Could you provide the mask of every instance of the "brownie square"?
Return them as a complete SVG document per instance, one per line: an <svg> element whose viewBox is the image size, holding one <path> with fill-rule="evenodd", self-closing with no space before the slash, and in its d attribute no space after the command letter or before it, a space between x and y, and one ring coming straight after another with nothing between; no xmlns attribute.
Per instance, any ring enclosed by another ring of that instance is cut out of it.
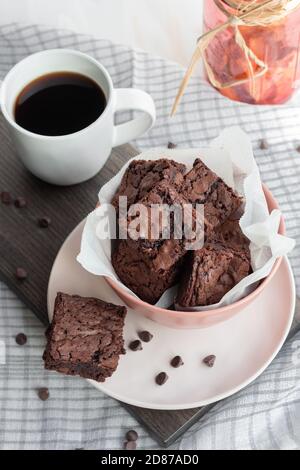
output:
<svg viewBox="0 0 300 470"><path fill-rule="evenodd" d="M244 235L240 227L239 220L231 218L226 220L223 224L216 228L215 234L215 238L223 244L235 251L243 251L248 257L250 260L250 252L249 248L250 242L248 238Z"/></svg>
<svg viewBox="0 0 300 470"><path fill-rule="evenodd" d="M124 342L122 334L126 312L126 308L105 302L99 299L81 297L77 295L70 295L58 292L55 302L53 320L47 331L47 345L43 357L46 369L53 370L69 375L76 375L101 382L112 375L117 368L120 354L125 354Z"/></svg>
<svg viewBox="0 0 300 470"><path fill-rule="evenodd" d="M127 196L128 207L141 199L158 183L165 180L169 182L178 189L183 184L183 176L186 170L186 166L169 159L163 158L162 159L150 161L151 160L133 160L128 167L122 179L120 186L112 200L112 204L118 208L119 196Z"/></svg>
<svg viewBox="0 0 300 470"><path fill-rule="evenodd" d="M211 305L219 302L223 296L245 277L250 273L250 260L243 252L234 250L219 243L209 242L200 250L191 251L186 264L184 274L180 282L177 303L181 306L186 307L190 307Z"/></svg>
<svg viewBox="0 0 300 470"><path fill-rule="evenodd" d="M204 240L205 224L201 211L198 215L196 210L176 188L167 181L163 181L159 183L143 198L138 202L147 210L141 224L134 224L139 228L139 233L134 232L134 235L138 237L142 249L151 257L151 246L156 247L157 243L161 244L168 239L180 239L182 246L189 248L190 243L198 243L199 248ZM129 224L135 219L136 215L130 214L131 205L127 221ZM155 207L160 209L159 213L154 213L150 211ZM128 237L133 238L132 234L129 230ZM141 210L139 207L138 216L140 216ZM147 222L144 225L143 221Z"/></svg>
<svg viewBox="0 0 300 470"><path fill-rule="evenodd" d="M214 228L221 224L232 214L237 211L243 202L242 198L219 177L206 166L200 159L196 159L194 163L193 167L185 177L182 189L182 194L187 200L193 204L204 204L204 216L207 222L208 232L212 232Z"/></svg>
<svg viewBox="0 0 300 470"><path fill-rule="evenodd" d="M187 253L186 244L192 241L186 238L183 225L178 233L175 229L179 223L173 213L166 213L166 218L152 218L153 213L149 210L154 206L165 207L178 207L181 213L184 205L190 203L166 179L156 185L138 202L146 208L146 224L137 225L138 229L134 234L136 238L132 239L133 234L129 231L127 240L120 240L112 254L112 264L120 280L143 300L154 305L166 290L174 285L178 280L184 257ZM195 210L191 208L190 222L195 230ZM130 225L140 213L136 215L129 214L127 220ZM200 223L199 237L202 242L203 227ZM184 220L183 216L180 221ZM155 229L154 233L151 229Z"/></svg>
<svg viewBox="0 0 300 470"><path fill-rule="evenodd" d="M175 284L178 280L180 268L182 266L183 258L186 252L181 240L168 240L153 242L149 243L149 248L146 244L142 244L138 241L129 239L118 241L112 255L112 264L120 280L142 300L151 304L155 304L166 290Z"/></svg>
<svg viewBox="0 0 300 470"><path fill-rule="evenodd" d="M133 234L129 232L127 240L121 240L112 254L112 263L120 280L143 300L154 305L166 290L177 282L180 270L186 251L184 238L176 239L175 226L175 220L172 213L166 213L166 218L152 218L151 208L155 206L164 207L177 206L181 211L184 204L188 203L168 181L164 180L156 185L138 202L146 208L145 217L146 224L138 225L139 231L133 233L138 238L132 239ZM132 223L141 214L135 215L128 215L128 223ZM150 230L155 228L155 233Z"/></svg>
<svg viewBox="0 0 300 470"><path fill-rule="evenodd" d="M138 203L147 209L146 216L144 222L138 226L139 230L139 238L143 245L143 239L145 239L147 247L149 248L151 241L156 242L157 239L176 238L175 225L177 220L172 211L168 212L170 207L177 208L182 213L183 206L189 202L178 192L176 188L167 181L164 180L153 187ZM151 208L158 207L161 212L160 217L155 217L154 213L151 213ZM136 219L137 215L129 213L127 221L128 223L132 223ZM138 216L143 215L138 211Z"/></svg>

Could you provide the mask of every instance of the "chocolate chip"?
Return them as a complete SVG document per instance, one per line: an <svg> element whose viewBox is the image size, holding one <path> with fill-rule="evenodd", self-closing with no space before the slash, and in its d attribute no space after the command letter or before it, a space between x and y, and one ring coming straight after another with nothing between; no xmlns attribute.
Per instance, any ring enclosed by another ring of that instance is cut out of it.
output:
<svg viewBox="0 0 300 470"><path fill-rule="evenodd" d="M168 376L165 372L161 372L156 376L155 380L158 385L162 385L165 384L169 377Z"/></svg>
<svg viewBox="0 0 300 470"><path fill-rule="evenodd" d="M210 355L208 356L203 359L203 363L207 365L207 366L211 368L213 367L215 363L216 357L215 355Z"/></svg>
<svg viewBox="0 0 300 470"><path fill-rule="evenodd" d="M139 340L135 340L133 341L129 344L129 348L133 351L138 351L143 349L142 346L141 341Z"/></svg>
<svg viewBox="0 0 300 470"><path fill-rule="evenodd" d="M49 392L48 388L44 387L38 389L38 396L42 401L46 401L49 397Z"/></svg>
<svg viewBox="0 0 300 470"><path fill-rule="evenodd" d="M139 337L142 341L147 343L151 341L153 337L153 335L148 331L142 331L138 333Z"/></svg>
<svg viewBox="0 0 300 470"><path fill-rule="evenodd" d="M262 139L260 142L260 148L261 150L265 150L269 148L269 145L266 139Z"/></svg>
<svg viewBox="0 0 300 470"><path fill-rule="evenodd" d="M127 450L135 450L137 446L135 441L127 441L125 442L124 443L124 449Z"/></svg>
<svg viewBox="0 0 300 470"><path fill-rule="evenodd" d="M51 219L50 218L45 216L46 217L42 217L38 219L38 225L42 228L48 228L51 223Z"/></svg>
<svg viewBox="0 0 300 470"><path fill-rule="evenodd" d="M138 438L138 433L134 430L130 430L126 433L126 437L127 441L136 441Z"/></svg>
<svg viewBox="0 0 300 470"><path fill-rule="evenodd" d="M173 149L177 148L177 144L170 142L168 142L167 148L169 149Z"/></svg>
<svg viewBox="0 0 300 470"><path fill-rule="evenodd" d="M25 269L21 267L18 267L15 274L17 279L21 281L26 279L27 277L27 273Z"/></svg>
<svg viewBox="0 0 300 470"><path fill-rule="evenodd" d="M300 153L300 145L296 147L296 151L299 153Z"/></svg>
<svg viewBox="0 0 300 470"><path fill-rule="evenodd" d="M2 191L1 194L1 201L2 203L7 205L11 204L12 199L11 194L7 191Z"/></svg>
<svg viewBox="0 0 300 470"><path fill-rule="evenodd" d="M15 205L15 207L19 208L23 208L27 206L27 202L25 198L20 196L21 197L16 198L14 203Z"/></svg>
<svg viewBox="0 0 300 470"><path fill-rule="evenodd" d="M181 357L182 356L175 356L170 362L171 366L175 368L177 368L183 365L184 363Z"/></svg>
<svg viewBox="0 0 300 470"><path fill-rule="evenodd" d="M19 333L16 337L15 340L18 345L22 345L21 346L26 344L27 340L27 336L23 333Z"/></svg>

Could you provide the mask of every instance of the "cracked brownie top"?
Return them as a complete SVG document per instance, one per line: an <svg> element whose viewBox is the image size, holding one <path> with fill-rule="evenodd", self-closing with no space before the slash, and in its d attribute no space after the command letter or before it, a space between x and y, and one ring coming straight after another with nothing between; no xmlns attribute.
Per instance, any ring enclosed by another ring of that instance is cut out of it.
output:
<svg viewBox="0 0 300 470"><path fill-rule="evenodd" d="M249 274L251 268L249 259L246 254L240 251L235 251L228 247L220 243L214 242L209 242L200 250L191 251L188 255L188 259L184 269L184 273L179 288L177 303L184 307L204 306L218 303L224 295L245 277Z"/></svg>
<svg viewBox="0 0 300 470"><path fill-rule="evenodd" d="M232 213L236 212L243 202L242 198L219 177L204 164L200 159L196 159L192 168L185 177L181 192L184 197L192 204L204 204L204 217L211 226L211 230L224 222Z"/></svg>
<svg viewBox="0 0 300 470"><path fill-rule="evenodd" d="M120 186L112 200L112 204L116 207L118 207L120 196L127 196L128 207L133 204L139 201L149 193L156 184L162 181L168 181L176 188L180 188L183 182L183 176L186 171L186 166L169 159L164 158L157 160L133 160L128 167L122 179Z"/></svg>
<svg viewBox="0 0 300 470"><path fill-rule="evenodd" d="M124 353L124 343L122 334L126 312L126 308L108 303L96 298L87 298L76 295L72 296L64 293L58 293L56 298L52 323L46 334L48 341L44 355L45 367L73 375L79 375L100 381L111 375L118 365L119 355Z"/></svg>

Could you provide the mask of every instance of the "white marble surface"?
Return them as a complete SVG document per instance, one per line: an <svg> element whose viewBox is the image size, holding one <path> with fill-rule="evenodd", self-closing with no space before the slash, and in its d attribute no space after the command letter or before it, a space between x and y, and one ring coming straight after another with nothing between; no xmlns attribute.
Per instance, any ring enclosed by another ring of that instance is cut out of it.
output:
<svg viewBox="0 0 300 470"><path fill-rule="evenodd" d="M201 31L202 25L202 16L203 0L0 0L0 23L17 22L35 23L44 24L66 29L71 29L79 33L88 33L100 38L110 39L114 42L140 48L150 52L186 65L188 62L194 47L196 39Z"/></svg>

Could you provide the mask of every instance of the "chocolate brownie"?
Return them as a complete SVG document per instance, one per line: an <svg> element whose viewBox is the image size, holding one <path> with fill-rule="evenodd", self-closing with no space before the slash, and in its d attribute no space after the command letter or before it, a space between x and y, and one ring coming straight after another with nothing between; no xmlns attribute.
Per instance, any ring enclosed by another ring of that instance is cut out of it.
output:
<svg viewBox="0 0 300 470"><path fill-rule="evenodd" d="M204 204L204 216L207 222L207 227L209 232L212 232L214 228L223 223L232 213L236 212L243 202L241 197L220 178L203 163L200 159L196 159L192 168L189 173L185 176L185 180L182 189L182 195L190 202L194 204Z"/></svg>
<svg viewBox="0 0 300 470"><path fill-rule="evenodd" d="M186 242L191 240L186 239L183 228L178 226L184 220L182 216L182 207L189 202L167 181L162 181L153 187L146 196L139 201L145 209L145 223L136 224L142 219L140 209L136 217L132 214L128 216L129 225L134 222L134 232L130 231L130 226L127 240L123 240L117 247L112 256L112 263L121 281L142 299L154 305L166 290L177 282L183 258L186 254ZM167 208L165 217L155 217L150 209L157 205L160 209ZM171 206L180 210L179 215L180 219L176 219L173 212L167 210ZM192 213L190 222L194 225L194 214ZM175 227L181 228L179 232L175 231ZM199 223L201 235L201 227Z"/></svg>
<svg viewBox="0 0 300 470"><path fill-rule="evenodd" d="M215 234L215 238L228 247L236 251L242 251L250 258L250 252L249 248L250 242L248 238L244 235L240 227L239 220L235 219L227 219L222 225L216 228Z"/></svg>
<svg viewBox="0 0 300 470"><path fill-rule="evenodd" d="M161 246L167 239L180 239L182 247L192 243L200 243L199 248L204 238L204 223L201 212L198 216L196 210L180 193L176 188L167 181L162 181L155 186L146 196L139 201L142 207L138 206L138 210L137 214L129 213L135 206L130 207L127 221L129 225L128 237L140 240L141 249L151 258L151 250L152 244L155 249L158 242ZM129 229L133 222L133 232ZM159 210L157 212L153 211L155 207ZM142 208L145 211L143 216ZM188 229L192 230L189 233Z"/></svg>
<svg viewBox="0 0 300 470"><path fill-rule="evenodd" d="M168 181L178 189L183 183L183 176L186 171L186 166L169 159L163 158L158 160L133 160L128 167L123 177L119 188L112 200L112 204L116 207L118 207L119 199L120 196L127 196L128 207L141 199L158 183L164 180Z"/></svg>
<svg viewBox="0 0 300 470"><path fill-rule="evenodd" d="M171 208L175 210L179 209L179 215L181 218L184 204L189 204L187 200L179 194L175 187L167 181L162 181L156 185L137 203L143 207L138 207L136 212L136 206L130 206L127 222L135 229L136 225L138 229L139 234L133 233L134 236L139 235L139 239L147 239L146 243L149 248L151 240L156 241L157 239L176 238L176 234L174 230L176 221L177 220ZM137 220L137 217L141 223L137 224L132 223ZM134 238L130 231L129 233L130 237ZM158 212L153 211L156 208ZM145 212L141 212L143 208Z"/></svg>
<svg viewBox="0 0 300 470"><path fill-rule="evenodd" d="M250 268L250 260L243 252L234 250L222 244L213 242L209 242L200 250L190 251L183 276L180 283L177 302L180 306L187 307L204 306L214 304L219 302L223 296L245 277L249 274Z"/></svg>
<svg viewBox="0 0 300 470"><path fill-rule="evenodd" d="M166 290L177 282L184 255L186 253L181 240L160 240L156 242L150 242L148 250L146 245L142 245L139 241L128 239L126 240L119 240L112 255L112 264L119 279L141 299L151 304L155 304Z"/></svg>
<svg viewBox="0 0 300 470"><path fill-rule="evenodd" d="M43 357L46 369L53 370L70 375L76 375L102 382L113 374L118 365L119 355L125 353L122 334L126 312L126 308L105 302L95 298L86 298L75 295L70 295L58 292L55 302L53 321L46 333L47 339L47 345Z"/></svg>

